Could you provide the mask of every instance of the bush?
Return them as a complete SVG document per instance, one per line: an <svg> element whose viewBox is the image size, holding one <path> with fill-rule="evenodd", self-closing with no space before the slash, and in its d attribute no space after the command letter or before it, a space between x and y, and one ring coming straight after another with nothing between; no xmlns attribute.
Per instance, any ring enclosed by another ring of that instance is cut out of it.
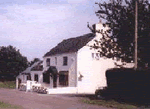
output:
<svg viewBox="0 0 150 109"><path fill-rule="evenodd" d="M149 69L139 70L139 69L135 71L134 69L111 69L106 71L107 85L107 90L105 90L105 93L108 93L104 96L109 96L110 98L117 99L125 101L135 101L141 103L148 103L146 102L150 100L150 93L149 95L150 89L150 71Z"/></svg>
<svg viewBox="0 0 150 109"><path fill-rule="evenodd" d="M10 74L4 73L6 74L0 74L0 81L4 82L5 81L15 81L16 79L16 78L14 74Z"/></svg>

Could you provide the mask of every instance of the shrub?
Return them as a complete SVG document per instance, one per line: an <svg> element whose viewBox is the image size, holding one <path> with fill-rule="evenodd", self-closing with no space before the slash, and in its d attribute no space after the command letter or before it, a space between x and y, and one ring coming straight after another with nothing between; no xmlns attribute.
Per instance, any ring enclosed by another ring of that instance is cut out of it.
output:
<svg viewBox="0 0 150 109"><path fill-rule="evenodd" d="M150 100L150 94L149 96L150 88L149 90L150 84L150 70L148 69L145 70L141 69L136 70L132 69L127 69L123 68L125 69L111 69L106 71L107 85L107 91L104 92L107 93L105 96L109 96L110 98L117 99L125 101L135 101L141 103L148 103L146 102Z"/></svg>

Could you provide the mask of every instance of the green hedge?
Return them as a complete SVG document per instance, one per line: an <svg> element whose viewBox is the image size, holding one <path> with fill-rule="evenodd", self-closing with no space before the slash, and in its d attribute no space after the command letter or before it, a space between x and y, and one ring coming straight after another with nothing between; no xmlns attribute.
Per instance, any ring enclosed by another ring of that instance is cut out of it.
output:
<svg viewBox="0 0 150 109"><path fill-rule="evenodd" d="M104 94L108 97L110 97L116 99L125 100L129 100L138 102L142 102L147 103L147 101L150 101L150 69L143 69L145 70L140 69L136 70L132 69L119 69L115 68L117 69L111 69L106 71L107 85L107 91L104 91L108 94Z"/></svg>

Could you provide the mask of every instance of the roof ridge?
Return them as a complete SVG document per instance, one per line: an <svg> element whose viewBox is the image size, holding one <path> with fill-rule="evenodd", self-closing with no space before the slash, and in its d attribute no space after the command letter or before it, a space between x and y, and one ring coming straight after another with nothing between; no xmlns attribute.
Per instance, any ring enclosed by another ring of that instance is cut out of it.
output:
<svg viewBox="0 0 150 109"><path fill-rule="evenodd" d="M53 55L58 54L72 52L76 52L77 51L84 46L91 40L95 37L95 34L93 33L87 33L89 34L85 34L81 36L71 38L65 39L61 42L57 44L58 45L53 48L48 52L44 55L44 57Z"/></svg>

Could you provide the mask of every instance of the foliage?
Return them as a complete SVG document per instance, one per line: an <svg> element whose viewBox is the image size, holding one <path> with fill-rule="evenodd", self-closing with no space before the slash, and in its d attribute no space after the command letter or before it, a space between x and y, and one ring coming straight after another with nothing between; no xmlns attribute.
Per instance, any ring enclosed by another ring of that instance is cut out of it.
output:
<svg viewBox="0 0 150 109"><path fill-rule="evenodd" d="M4 88L15 89L16 86L15 81L6 81L4 82L0 82L0 88Z"/></svg>
<svg viewBox="0 0 150 109"><path fill-rule="evenodd" d="M115 69L110 69L106 71L107 84L107 88L105 90L101 91L99 90L103 97L109 99L113 99L121 101L130 102L138 104L142 104L146 105L149 104L150 98L149 91L150 93L150 78L149 80L150 74L150 69L135 69L137 70L126 68L121 68L123 69L117 68L113 68Z"/></svg>
<svg viewBox="0 0 150 109"><path fill-rule="evenodd" d="M31 66L36 62L40 61L40 59L38 58L34 58L30 63L29 61L29 66Z"/></svg>
<svg viewBox="0 0 150 109"><path fill-rule="evenodd" d="M6 109L4 108L9 109L22 109L22 107L21 106L11 105L11 104L0 101L0 108L2 108Z"/></svg>
<svg viewBox="0 0 150 109"><path fill-rule="evenodd" d="M137 106L129 104L124 103L120 103L116 101L112 100L107 101L105 100L89 100L85 99L84 101L83 99L83 102L89 104L93 104L103 106L110 108L123 109L132 109L137 108Z"/></svg>
<svg viewBox="0 0 150 109"><path fill-rule="evenodd" d="M103 31L99 31L103 36L100 40L96 41L95 45L91 46L97 49L99 49L100 55L108 58L112 58L116 57L117 59L121 59L124 61L129 62L133 61L134 49L134 42L135 22L135 0L111 0L108 2L102 2L96 3L99 7L100 8L96 11L96 15L100 18L98 19L102 19L106 22L102 25L106 26L106 25L110 28L108 31L104 32ZM138 0L138 48L138 63L141 67L145 65L145 63L150 63L149 55L150 45L150 36L149 32L150 28L150 2L147 0Z"/></svg>
<svg viewBox="0 0 150 109"><path fill-rule="evenodd" d="M0 49L0 74L5 74L3 73L18 75L18 73L24 70L25 70L26 66L27 68L27 62L28 64L27 58L23 56L22 55L19 50L18 50L14 47L10 45L11 46L4 47L6 46L1 46Z"/></svg>

